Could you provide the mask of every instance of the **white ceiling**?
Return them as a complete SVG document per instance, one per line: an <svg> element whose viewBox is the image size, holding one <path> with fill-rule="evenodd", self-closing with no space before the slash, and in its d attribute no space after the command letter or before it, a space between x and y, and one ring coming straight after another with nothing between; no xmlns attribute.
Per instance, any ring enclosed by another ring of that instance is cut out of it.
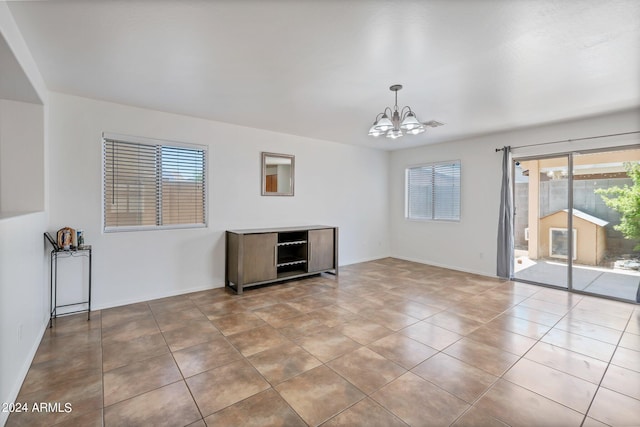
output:
<svg viewBox="0 0 640 427"><path fill-rule="evenodd" d="M640 105L640 0L483 0L397 1L333 0L123 1L105 0L80 1L12 2L8 4L50 90L286 133L386 149L394 149L458 139L462 137L616 111ZM390 84L404 84L399 94L399 106L410 105L422 121L435 119L447 124L417 136L409 136L393 141L365 136L377 113L394 103Z"/></svg>

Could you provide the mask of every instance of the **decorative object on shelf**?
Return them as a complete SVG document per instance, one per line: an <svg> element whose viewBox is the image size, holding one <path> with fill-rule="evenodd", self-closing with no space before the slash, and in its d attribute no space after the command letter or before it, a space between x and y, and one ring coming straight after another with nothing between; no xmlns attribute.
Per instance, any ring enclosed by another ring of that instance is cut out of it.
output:
<svg viewBox="0 0 640 427"><path fill-rule="evenodd" d="M82 229L78 229L76 232L77 239L76 237L77 244L77 248L80 249L84 247L84 233Z"/></svg>
<svg viewBox="0 0 640 427"><path fill-rule="evenodd" d="M294 190L295 156L291 155L262 152L262 183L261 194L264 196L294 196Z"/></svg>
<svg viewBox="0 0 640 427"><path fill-rule="evenodd" d="M77 238L76 233L74 229L69 227L64 227L57 231L57 242L58 246L64 250L69 250L73 247L77 247L76 238Z"/></svg>
<svg viewBox="0 0 640 427"><path fill-rule="evenodd" d="M413 111L409 106L405 106L399 109L397 99L397 92L404 87L399 84L391 85L389 89L395 93L395 104L393 108L387 107L382 112L377 115L375 120L368 133L369 136L377 137L384 134L387 138L396 139L403 136L403 130L408 134L415 135L425 132L425 126L434 127L442 126L444 124L433 120L425 123L420 122Z"/></svg>

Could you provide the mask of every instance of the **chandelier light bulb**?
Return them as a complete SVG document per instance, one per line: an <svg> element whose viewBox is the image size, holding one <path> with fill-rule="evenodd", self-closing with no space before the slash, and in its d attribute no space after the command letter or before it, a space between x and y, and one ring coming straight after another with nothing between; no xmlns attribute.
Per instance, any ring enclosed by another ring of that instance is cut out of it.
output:
<svg viewBox="0 0 640 427"><path fill-rule="evenodd" d="M409 106L405 106L401 108L398 107L397 96L398 91L402 89L402 85L396 84L388 88L395 93L395 103L393 108L387 107L377 116L381 118L376 120L373 125L369 130L368 135L374 137L378 137L385 133L387 138L396 139L403 136L403 132L413 136L425 132L426 128L417 118L415 114Z"/></svg>
<svg viewBox="0 0 640 427"><path fill-rule="evenodd" d="M378 124L374 125L375 129L381 131L381 132L385 132L393 128L394 127L392 122L388 117L386 114L383 114L381 118L377 123Z"/></svg>

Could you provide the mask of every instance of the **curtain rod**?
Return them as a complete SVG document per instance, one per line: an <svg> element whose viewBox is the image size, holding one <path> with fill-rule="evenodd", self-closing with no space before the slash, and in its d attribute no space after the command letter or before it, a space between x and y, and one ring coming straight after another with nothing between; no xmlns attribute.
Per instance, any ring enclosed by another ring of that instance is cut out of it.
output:
<svg viewBox="0 0 640 427"><path fill-rule="evenodd" d="M509 148L521 148L546 145L567 142L587 140L608 137L636 134L640 133L640 131L633 131L629 132L596 136L571 139L554 141L541 143L531 144L513 147ZM503 151L505 148L496 148L495 150L496 152Z"/></svg>

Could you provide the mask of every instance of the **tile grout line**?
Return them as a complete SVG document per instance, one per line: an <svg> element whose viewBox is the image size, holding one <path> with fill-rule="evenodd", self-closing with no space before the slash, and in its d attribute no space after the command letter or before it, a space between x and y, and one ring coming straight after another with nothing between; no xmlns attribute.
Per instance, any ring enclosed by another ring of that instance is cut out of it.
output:
<svg viewBox="0 0 640 427"><path fill-rule="evenodd" d="M517 360L512 364L499 376L497 378L488 388L486 388L484 392L480 394L480 395L463 414L460 415L451 425L455 424L455 422L463 416L473 408L477 408L475 405L485 396L489 393L490 390L494 387L496 383L500 381L501 379L531 392L546 399L561 405L575 411L574 409L570 408L563 404L533 391L512 382L504 378L504 374L505 375L519 362L524 359L527 353L536 345L541 342L544 337L550 331L574 308L573 307L552 326L542 336L536 340L536 343L531 346L526 352L519 356ZM506 421L496 417L492 415L486 414L493 418L507 425L510 425ZM530 298L538 292L536 292L526 298L523 302ZM519 303L509 309L509 310L521 304ZM540 309L536 311L541 311ZM527 320L526 318L522 320ZM465 363L467 362L462 361ZM537 322L532 322L535 323Z"/></svg>
<svg viewBox="0 0 640 427"><path fill-rule="evenodd" d="M600 381L597 386L596 392L595 392L593 397L590 402L582 422L580 426L583 426L588 416L590 410L594 402L596 397L602 386L602 382L603 382L611 365L619 346L625 331L628 326L630 322L634 312L632 311L625 325L625 330L623 330L619 338L614 351L611 356Z"/></svg>

